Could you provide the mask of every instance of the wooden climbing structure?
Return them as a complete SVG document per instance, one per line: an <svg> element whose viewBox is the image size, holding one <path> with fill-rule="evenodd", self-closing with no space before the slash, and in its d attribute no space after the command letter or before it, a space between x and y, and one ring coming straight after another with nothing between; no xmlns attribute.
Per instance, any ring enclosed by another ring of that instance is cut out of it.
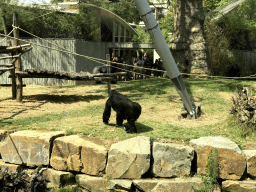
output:
<svg viewBox="0 0 256 192"><path fill-rule="evenodd" d="M21 55L32 49L31 45L29 44L24 44L26 45L10 46L0 46L0 55L4 54L6 55L7 54L10 56L6 56L0 57L0 60L5 60L4 64L0 64L0 75L8 71L10 71L12 80L12 98L17 100L20 101L22 100L22 81L17 80L18 77L16 76L20 71L16 70L17 68L17 63L20 64L19 60L21 60ZM19 91L18 95L17 92L17 91ZM17 97L17 95L19 96L21 97ZM21 69L21 67L18 68Z"/></svg>
<svg viewBox="0 0 256 192"><path fill-rule="evenodd" d="M19 31L16 27L18 26L18 16L15 12L13 15L13 25L14 27L13 32L14 42L13 40L13 45L11 45L11 41L7 38L6 39L7 45L5 46L1 45L0 48L0 55L4 54L8 54L8 56L6 56L0 57L1 60L7 60L5 63L0 65L0 75L8 71L10 71L12 80L12 97L13 99L17 99L17 101L22 101L22 92L23 92L22 88L23 86L22 81L22 77L16 75L15 73L20 71L22 70L21 55L32 49L31 45L29 44L20 45L19 38ZM2 21L5 35L8 35L6 24L6 20L4 16L2 16Z"/></svg>
<svg viewBox="0 0 256 192"><path fill-rule="evenodd" d="M44 70L36 69L27 69L23 70L22 67L21 56L32 49L31 44L26 44L20 45L19 40L18 15L14 13L13 16L13 37L10 37L7 32L7 29L5 25L5 19L3 15L2 19L7 45L7 46L0 45L0 60L6 60L5 64L0 64L0 75L10 70L10 76L12 79L12 98L20 102L22 101L22 95L23 89L22 78L53 78L70 80L103 81L107 81L108 92L110 95L111 87L111 81L116 79L116 77L125 76L127 75L127 72L110 73L110 65L107 61L108 73L91 74L88 72L82 72L78 73L74 72L60 72ZM12 46L8 38L12 38L14 41L14 45ZM110 60L110 57L108 53L108 61ZM6 56L1 57L1 54L3 54ZM0 86L6 86L1 84L0 84ZM5 55L8 54L8 56Z"/></svg>

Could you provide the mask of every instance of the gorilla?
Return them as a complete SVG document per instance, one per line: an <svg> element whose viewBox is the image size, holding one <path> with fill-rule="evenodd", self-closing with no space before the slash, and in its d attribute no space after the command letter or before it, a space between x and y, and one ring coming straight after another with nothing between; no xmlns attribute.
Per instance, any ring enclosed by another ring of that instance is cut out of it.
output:
<svg viewBox="0 0 256 192"><path fill-rule="evenodd" d="M141 113L141 106L137 102L133 102L124 95L121 94L114 90L110 92L110 96L106 103L103 115L103 122L108 125L109 118L111 114L111 106L115 112L116 110L116 127L124 127L125 131L128 133L137 133L137 128L136 130L135 122L139 117ZM127 123L123 125L123 120L124 120L127 119Z"/></svg>
<svg viewBox="0 0 256 192"><path fill-rule="evenodd" d="M94 68L92 73L94 74L101 73L107 73L107 66L97 66L95 67ZM116 69L112 67L110 69L110 73L114 73L119 71L114 70ZM116 84L117 82L116 76L115 79L111 80L111 82L112 84ZM95 81L95 84L100 84L103 82L99 81Z"/></svg>

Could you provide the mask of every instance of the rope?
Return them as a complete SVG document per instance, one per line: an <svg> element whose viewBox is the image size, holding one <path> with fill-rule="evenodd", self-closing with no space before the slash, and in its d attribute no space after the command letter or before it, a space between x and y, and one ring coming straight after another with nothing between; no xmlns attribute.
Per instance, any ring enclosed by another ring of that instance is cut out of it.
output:
<svg viewBox="0 0 256 192"><path fill-rule="evenodd" d="M30 35L43 41L45 41L56 47L60 48L62 50L60 50L46 46L38 44L28 41L21 39L15 38L10 36L6 36L13 39L17 39L27 43L30 43L40 47L46 48L62 52L75 55L80 56L93 61L97 62L101 64L103 64L98 61L104 62L108 62L114 64L125 66L130 66L128 67L132 66L128 64L124 64L107 60L105 60L97 58L87 56L79 54L63 48L58 45L55 44L49 41L39 37L25 30L20 28L21 27L13 26L14 28L19 29L29 34ZM139 68L147 70L162 72L164 72L166 71L154 69L142 67L136 66L136 68ZM5 36L7 35L5 35L0 33L0 35ZM102 65L106 65L105 63Z"/></svg>
<svg viewBox="0 0 256 192"><path fill-rule="evenodd" d="M5 41L7 37L5 37L0 43L0 44L4 41ZM8 36L12 33L14 29L12 29L12 30L8 35Z"/></svg>
<svg viewBox="0 0 256 192"><path fill-rule="evenodd" d="M107 65L106 64L101 62L106 62L119 65L132 67L133 68L141 68L141 69L154 71L161 72L165 72L167 71L142 67L129 65L102 59L91 57L79 54L63 48L49 41L39 37L19 27L13 26L13 28L19 29L31 35L32 36L37 38L43 41L45 41L56 47L60 48L61 50L54 48L38 44L32 42L17 38L9 36L9 34L7 35L0 33L0 35L14 39L21 40L21 41L36 45L37 46L45 48L62 52L75 55L78 56L88 59L103 65ZM196 74L180 73L183 75L193 76L197 75L198 77L209 78L213 78L232 79L255 79L256 74L254 75L243 77L234 77L216 76L212 76L206 75ZM122 68L114 67L116 66L110 66L125 71L138 74L147 76L147 75L139 73L132 71L127 70Z"/></svg>

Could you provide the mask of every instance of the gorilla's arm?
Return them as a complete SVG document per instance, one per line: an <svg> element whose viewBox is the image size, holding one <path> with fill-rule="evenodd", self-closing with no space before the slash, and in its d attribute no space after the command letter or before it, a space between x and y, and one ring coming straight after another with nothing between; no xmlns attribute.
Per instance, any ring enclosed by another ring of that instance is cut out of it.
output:
<svg viewBox="0 0 256 192"><path fill-rule="evenodd" d="M106 103L105 106L104 112L103 115L103 121L105 124L109 124L108 123L111 113L111 102L110 98L109 98Z"/></svg>

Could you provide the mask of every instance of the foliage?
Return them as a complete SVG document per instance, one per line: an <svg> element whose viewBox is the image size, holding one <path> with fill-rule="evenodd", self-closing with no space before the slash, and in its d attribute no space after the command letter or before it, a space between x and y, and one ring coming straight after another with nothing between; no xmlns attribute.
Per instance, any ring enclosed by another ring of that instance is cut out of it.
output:
<svg viewBox="0 0 256 192"><path fill-rule="evenodd" d="M174 13L173 9L170 8L167 13L167 15L162 17L162 18L159 19L159 25L163 34L164 37L167 42L169 42L170 38L170 33L172 33L174 29Z"/></svg>
<svg viewBox="0 0 256 192"><path fill-rule="evenodd" d="M8 166L4 168L0 166L0 190L1 192L20 191L29 191L33 192L40 191L45 191L47 186L47 180L44 178L43 173L46 169L40 171L42 168L41 164L40 166L39 166L35 169L33 173L29 174L26 170L24 170L20 172L15 172L8 170Z"/></svg>
<svg viewBox="0 0 256 192"><path fill-rule="evenodd" d="M232 11L226 15L222 16L219 21L209 20L205 21L206 42L208 46L209 50L209 68L212 75L217 75L226 76L230 67L236 64L235 49L242 50L253 50L250 43L252 40L256 40L256 17L255 13L256 5L256 0L248 0ZM253 74L254 70L252 69L248 75Z"/></svg>
<svg viewBox="0 0 256 192"><path fill-rule="evenodd" d="M67 14L59 13L54 11L41 9L36 5L31 8L22 8L15 6L2 3L1 5L2 11L6 18L8 30L10 32L12 28L12 13L18 13L19 19L19 26L23 29L37 36L44 38L73 38L89 40L97 40L98 37L100 37L99 30L100 21L98 20L99 18L95 16L98 15L98 8L80 6L80 14ZM29 35L21 31L19 36L26 37L32 37Z"/></svg>
<svg viewBox="0 0 256 192"><path fill-rule="evenodd" d="M229 1L230 0L203 0L203 8L205 13L209 12L217 8L218 7L223 5Z"/></svg>
<svg viewBox="0 0 256 192"><path fill-rule="evenodd" d="M209 69L212 76L213 75L226 76L228 73L228 71L233 64L234 66L235 60L235 58L233 54L230 50L230 43L228 39L226 37L222 29L217 25L215 21L209 21L205 23L205 27L206 43L208 46L209 65Z"/></svg>
<svg viewBox="0 0 256 192"><path fill-rule="evenodd" d="M218 23L223 29L225 36L228 40L230 43L230 48L234 49L251 50L252 50L250 43L251 40L256 40L256 17L255 13L256 5L256 0L248 0L232 11L228 14L222 17Z"/></svg>
<svg viewBox="0 0 256 192"><path fill-rule="evenodd" d="M146 33L143 29L143 28L138 25L137 24L136 29L138 36L133 36L132 40L133 42L142 43L152 43L152 40L149 33ZM152 55L153 54L153 50L149 49L147 49L148 55ZM138 51L143 53L144 51L143 49L139 49Z"/></svg>
<svg viewBox="0 0 256 192"><path fill-rule="evenodd" d="M139 14L138 10L135 5L134 0L119 0L111 3L106 3L102 5L104 7L108 9L118 15L125 20L130 23L134 23L138 24L140 20Z"/></svg>
<svg viewBox="0 0 256 192"><path fill-rule="evenodd" d="M199 189L195 189L193 186L193 190L196 192L209 192L213 191L213 187L218 184L217 177L218 179L218 170L219 172L218 165L218 153L217 149L213 149L215 150L209 152L208 160L207 161L206 172L206 176L202 176L201 178L204 184L205 184L203 188Z"/></svg>
<svg viewBox="0 0 256 192"><path fill-rule="evenodd" d="M70 38L83 39L89 41L97 41L100 37L99 25L100 23L98 15L98 9L90 7L91 8L86 7L81 4L79 8L80 9L79 14L69 14L59 13L54 10L51 10L50 6L44 5L47 9L40 9L38 4L31 7L22 8L14 5L7 4L2 0L0 0L0 7L1 15L5 15L7 22L8 31L12 31L12 15L15 11L19 16L19 26L23 29L30 32L35 35L44 38ZM133 1L127 0L115 3L106 3L109 1L101 1L93 0L87 2L101 7L107 8L120 16L129 22L139 22L139 16L136 17L137 11ZM20 36L27 37L31 37L27 34L20 31ZM2 25L2 21L0 21L0 25ZM128 12L124 10L130 10ZM55 1L52 2L56 3Z"/></svg>
<svg viewBox="0 0 256 192"><path fill-rule="evenodd" d="M146 33L141 26L136 26L136 30L138 34L138 36L134 36L132 40L132 41L137 42L152 43L152 40L149 33Z"/></svg>
<svg viewBox="0 0 256 192"><path fill-rule="evenodd" d="M113 12L128 22L133 23L139 23L139 14L134 2L134 0L93 0L86 0L87 5L88 4L92 4L101 7L105 8ZM55 3L64 2L64 0L51 0L51 3Z"/></svg>

